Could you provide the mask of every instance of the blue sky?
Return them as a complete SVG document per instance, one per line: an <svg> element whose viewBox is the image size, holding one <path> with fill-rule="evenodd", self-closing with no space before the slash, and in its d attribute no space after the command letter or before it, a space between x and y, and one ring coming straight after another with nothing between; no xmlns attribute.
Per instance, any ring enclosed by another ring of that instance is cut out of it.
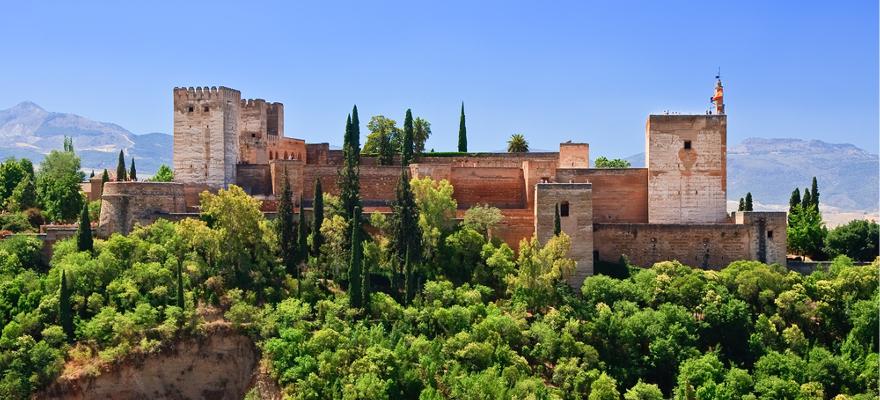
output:
<svg viewBox="0 0 880 400"><path fill-rule="evenodd" d="M0 110L29 99L52 111L70 112L119 124L136 133L171 132L172 86L224 85L241 90L244 97L284 102L286 135L339 144L346 115L355 103L360 108L363 134L370 115L382 114L402 122L406 107L432 123L433 135L426 146L440 151L455 149L460 101L465 101L471 150L500 150L511 133L523 133L535 149L556 149L560 141L570 140L591 142L591 155L625 156L643 151L645 116L665 110L704 113L719 65L725 82L730 145L750 136L790 137L852 143L876 153L878 143L878 5L874 0L834 2L730 1L611 1L591 2L445 1L428 3L387 1L282 3L180 2L13 2L4 4L0 24L3 59L0 63Z"/></svg>

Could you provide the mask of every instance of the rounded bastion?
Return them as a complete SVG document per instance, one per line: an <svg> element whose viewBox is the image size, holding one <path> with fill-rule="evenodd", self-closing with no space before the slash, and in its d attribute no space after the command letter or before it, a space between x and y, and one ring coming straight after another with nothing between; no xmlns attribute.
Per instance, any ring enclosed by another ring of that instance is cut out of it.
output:
<svg viewBox="0 0 880 400"><path fill-rule="evenodd" d="M108 182L104 184L98 232L100 236L106 237L115 232L126 234L130 232L136 224L145 225L150 224L160 217L167 214L185 212L186 208L183 184L171 182Z"/></svg>

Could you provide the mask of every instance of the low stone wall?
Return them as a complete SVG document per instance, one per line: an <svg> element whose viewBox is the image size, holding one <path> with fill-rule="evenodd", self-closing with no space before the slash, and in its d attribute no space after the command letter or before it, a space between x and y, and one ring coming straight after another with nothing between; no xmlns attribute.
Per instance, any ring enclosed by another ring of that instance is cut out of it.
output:
<svg viewBox="0 0 880 400"><path fill-rule="evenodd" d="M186 204L183 184L164 182L108 182L104 186L98 232L99 236L106 237L115 232L126 234L137 224L145 225L153 222L161 214L186 212Z"/></svg>

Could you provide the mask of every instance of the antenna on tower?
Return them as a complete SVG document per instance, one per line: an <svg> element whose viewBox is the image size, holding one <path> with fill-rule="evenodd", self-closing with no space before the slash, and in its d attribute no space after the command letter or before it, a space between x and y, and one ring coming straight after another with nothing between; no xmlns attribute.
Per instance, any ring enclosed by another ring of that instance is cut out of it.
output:
<svg viewBox="0 0 880 400"><path fill-rule="evenodd" d="M716 79L720 79L721 74L720 70L720 66L719 65L716 76L715 77Z"/></svg>

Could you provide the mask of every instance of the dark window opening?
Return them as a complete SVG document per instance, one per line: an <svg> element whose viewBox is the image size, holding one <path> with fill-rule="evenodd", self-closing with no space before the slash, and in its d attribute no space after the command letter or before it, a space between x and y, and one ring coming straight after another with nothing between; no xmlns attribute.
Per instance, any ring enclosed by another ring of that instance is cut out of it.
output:
<svg viewBox="0 0 880 400"><path fill-rule="evenodd" d="M684 149L688 150L692 148L692 144L690 140L685 140L684 143Z"/></svg>
<svg viewBox="0 0 880 400"><path fill-rule="evenodd" d="M209 112L209 107L207 106L206 105L203 109L204 112Z"/></svg>
<svg viewBox="0 0 880 400"><path fill-rule="evenodd" d="M568 217L569 215L569 204L566 200L565 202L560 203L560 216L563 217Z"/></svg>
<svg viewBox="0 0 880 400"><path fill-rule="evenodd" d="M768 230L767 233L767 238L769 239L773 239L773 232L772 230Z"/></svg>
<svg viewBox="0 0 880 400"><path fill-rule="evenodd" d="M188 112L192 113L194 111L194 107L193 106L189 106L188 108Z"/></svg>

